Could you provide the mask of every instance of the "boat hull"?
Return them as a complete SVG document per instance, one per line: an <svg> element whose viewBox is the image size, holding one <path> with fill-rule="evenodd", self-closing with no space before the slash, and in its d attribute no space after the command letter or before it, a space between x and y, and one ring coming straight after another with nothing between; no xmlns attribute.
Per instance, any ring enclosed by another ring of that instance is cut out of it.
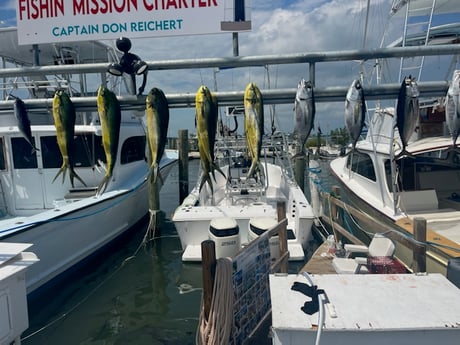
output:
<svg viewBox="0 0 460 345"><path fill-rule="evenodd" d="M108 192L99 197L92 197L67 203L34 217L43 219L23 229L18 229L2 238L2 242L32 243L30 250L36 254L40 261L30 267L26 273L26 285L28 294L34 292L83 260L92 255L132 227L148 214L148 198L147 185L144 178L137 187L130 190L121 190ZM160 169L163 180L167 178L175 160L171 160ZM27 218L22 218L22 222L27 222Z"/></svg>
<svg viewBox="0 0 460 345"><path fill-rule="evenodd" d="M250 219L265 218L279 219L277 206L279 201L284 202L286 212L289 256L290 260L305 260L304 250L308 248L308 243L312 238L311 230L315 216L312 209L300 187L292 180L283 180L281 170L275 165L267 163L267 170L272 182L264 191L247 189L242 194L236 186L225 191L226 182L222 183L219 188L220 177L218 177L214 189L214 200L220 200L215 203L210 202L210 198L203 198L203 190L200 195L198 184L173 214L173 220L181 242L183 252L182 261L201 261L201 243L209 238L209 229L211 221L218 218L232 218L238 225L240 242L243 247L250 241L249 230ZM223 167L223 171L228 174L228 167Z"/></svg>
<svg viewBox="0 0 460 345"><path fill-rule="evenodd" d="M366 214L387 227L392 230L397 231L407 236L412 237L412 233L408 232L396 224L397 220L389 215L389 207L382 207L381 209L372 206L369 202L370 197L367 199L358 195L356 186L353 186L345 181L343 176L353 176L346 173L341 173L338 167L337 161L333 161L331 167L331 171L337 181L342 189L341 194L343 201ZM446 276L447 263L451 257L440 251L435 250L435 248L427 249L426 271L432 273L440 273ZM348 229L356 236L368 244L374 233L379 232L378 227L374 228L360 222L359 219L354 219L353 222L349 222L351 229ZM413 265L413 254L411 249L399 243L396 247L395 256L403 262L410 269ZM343 160L347 158L338 158Z"/></svg>

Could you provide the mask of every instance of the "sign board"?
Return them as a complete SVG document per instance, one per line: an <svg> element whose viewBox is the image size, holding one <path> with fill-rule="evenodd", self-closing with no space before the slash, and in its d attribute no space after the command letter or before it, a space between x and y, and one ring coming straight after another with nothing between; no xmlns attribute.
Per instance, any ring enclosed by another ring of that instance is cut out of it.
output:
<svg viewBox="0 0 460 345"><path fill-rule="evenodd" d="M221 32L251 30L251 23L248 19L249 11L247 3L251 0L16 0L18 39L20 45L31 44L118 38L122 36L132 38L223 33Z"/></svg>

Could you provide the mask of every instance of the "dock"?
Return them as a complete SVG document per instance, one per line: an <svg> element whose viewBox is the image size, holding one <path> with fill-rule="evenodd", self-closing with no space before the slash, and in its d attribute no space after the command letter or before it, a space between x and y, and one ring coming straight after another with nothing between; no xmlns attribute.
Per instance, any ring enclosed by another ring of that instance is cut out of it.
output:
<svg viewBox="0 0 460 345"><path fill-rule="evenodd" d="M332 265L332 261L333 257L327 254L328 249L328 245L326 241L321 244L313 254L309 261L302 268L299 273L306 272L310 274L336 274L336 272Z"/></svg>
<svg viewBox="0 0 460 345"><path fill-rule="evenodd" d="M413 274L374 274L312 275L313 283L326 293L318 293L319 299L324 298L324 307L319 306L319 311L307 314L308 302L312 306L313 298L291 289L295 281L301 284L309 283L304 276L292 275L270 275L270 283L272 310L272 324L273 344L293 345L302 344L314 344L319 336L321 345L346 344L362 345L369 344L432 344L436 343L453 345L458 343L460 332L460 314L457 307L460 303L460 290L440 274L417 275Z"/></svg>

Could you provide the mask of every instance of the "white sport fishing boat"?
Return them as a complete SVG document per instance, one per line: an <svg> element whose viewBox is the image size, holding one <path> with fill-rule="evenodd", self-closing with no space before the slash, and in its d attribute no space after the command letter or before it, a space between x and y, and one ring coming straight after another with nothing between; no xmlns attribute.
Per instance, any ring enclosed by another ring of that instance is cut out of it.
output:
<svg viewBox="0 0 460 345"><path fill-rule="evenodd" d="M446 274L446 268L450 259L460 256L460 148L453 148L453 139L450 133L451 129L446 120L448 112L444 99L428 99L420 98L419 103L420 114L411 125L409 115L403 120L407 122L396 126L395 118L398 113L393 106L377 108L368 122L368 130L365 139L357 142L355 151L351 154L333 160L330 165L332 171L344 189L343 193L353 205L407 236L412 236L413 223L414 217L424 217L427 222L427 271ZM439 1L428 1L399 1L400 5L394 7L395 15L399 11L407 14L406 28L411 22L411 14L421 16L428 10L429 21L425 32L420 35L412 34L395 41L394 45L405 46L413 45L458 44L460 25L456 23L439 27L433 27L438 8L452 10L458 14L460 10L456 1ZM398 244L396 255L411 268L412 262L412 254L406 247ZM400 154L404 148L399 132L405 132L412 124L416 129L408 134L409 138L406 148L408 154ZM407 61L403 59L400 64L399 79L410 73L405 70ZM418 80L423 77L421 69L423 65L423 59L420 66L412 68L412 76L419 74ZM373 229L368 227L364 229L358 226L355 231L360 229L371 238ZM455 68L458 58L458 54L447 67ZM452 76L453 70L445 73L437 72L437 76L441 75ZM429 17L432 8L434 17Z"/></svg>
<svg viewBox="0 0 460 345"><path fill-rule="evenodd" d="M264 173L261 179L246 178L252 162L248 158L248 146L244 137L227 136L216 140L215 152L216 162L226 177L215 171L216 179L213 183L213 193L206 183L200 191L201 177L197 180L197 184L174 213L173 220L180 238L183 251L182 261L201 261L201 242L211 238L216 242L216 256L232 256L251 240L278 223L277 205L280 201L285 203L289 256L289 260L305 260L304 252L311 237L311 229L315 217L311 206L293 176L292 160L290 156L286 139L280 135L264 138L261 151L261 161ZM277 256L276 250L277 240L271 242L273 256Z"/></svg>
<svg viewBox="0 0 460 345"><path fill-rule="evenodd" d="M40 260L27 271L26 278L27 293L30 293L89 256L132 227L149 213L149 208L146 178L149 170L146 161L146 132L142 120L143 112L122 111L118 151L113 174L103 194L96 194L99 185L104 178L106 158L102 144L101 127L94 102L91 109L77 108L74 142L75 146L73 161L75 171L86 186L75 178L73 187L67 175L63 180L62 175L53 181L62 164L62 157L58 146L52 112L52 98L56 89L61 89L70 95L74 104L82 97L95 96L99 85L107 80L119 83L121 78L109 77L106 72L87 74L74 72L70 73L46 71L46 67L57 65L70 66L86 71L94 63L108 63L118 61L121 55L112 47L100 42L88 42L40 45L33 55L30 46L18 46L16 29L0 29L0 53L3 65L2 73L10 73L11 77L2 77L1 84L3 99L0 103L0 236L1 242L17 242L34 244L30 249ZM20 97L26 105L31 125L32 140L37 150L33 150L31 145L24 137L13 109L14 101L11 96ZM166 150L160 164L161 176L165 180L177 157L177 151Z"/></svg>

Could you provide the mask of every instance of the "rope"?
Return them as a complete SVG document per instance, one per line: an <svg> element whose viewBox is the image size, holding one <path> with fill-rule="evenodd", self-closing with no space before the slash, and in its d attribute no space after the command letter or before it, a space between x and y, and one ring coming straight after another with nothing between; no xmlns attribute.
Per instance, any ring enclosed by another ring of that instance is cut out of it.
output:
<svg viewBox="0 0 460 345"><path fill-rule="evenodd" d="M208 320L204 318L203 297L200 309L200 314L196 342L197 345L228 345L233 324L233 293L232 274L233 270L231 258L221 258L217 260L215 278L213 290L213 295Z"/></svg>
<svg viewBox="0 0 460 345"><path fill-rule="evenodd" d="M140 250L145 247L145 242L142 240L132 255L125 258L118 267L105 278L78 302L73 306L65 312L58 316L53 320L48 323L37 330L28 335L21 338L21 341L24 341L46 330L58 322L63 320L76 310L81 306L103 286L119 272L123 269L128 262L137 256Z"/></svg>

